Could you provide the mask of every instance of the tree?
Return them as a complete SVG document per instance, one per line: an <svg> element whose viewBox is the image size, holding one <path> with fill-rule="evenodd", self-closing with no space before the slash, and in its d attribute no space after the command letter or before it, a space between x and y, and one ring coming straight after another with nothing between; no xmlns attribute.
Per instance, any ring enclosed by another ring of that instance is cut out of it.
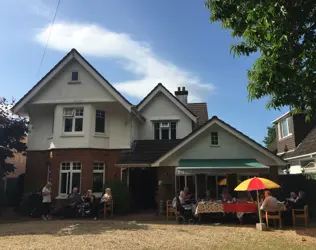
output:
<svg viewBox="0 0 316 250"><path fill-rule="evenodd" d="M221 21L223 27L232 30L232 36L239 39L240 42L231 46L231 51L235 55L243 55L248 56L253 53L259 52L260 56L255 62L252 67L248 72L248 96L250 100L259 99L266 96L270 98L266 105L268 109L280 109L281 107L288 106L296 113L305 113L308 117L316 115L316 4L316 0L206 0L205 5L211 12L211 22Z"/></svg>
<svg viewBox="0 0 316 250"><path fill-rule="evenodd" d="M26 143L23 142L23 140L27 134L28 128L28 123L26 119L22 117L15 115L11 113L10 109L14 103L14 99L10 104L5 98L0 98L0 180L1 180L10 173L14 172L14 165L10 164L5 161L7 157L13 157L13 152L24 152L25 154L26 148Z"/></svg>
<svg viewBox="0 0 316 250"><path fill-rule="evenodd" d="M268 147L275 141L276 137L276 129L274 124L272 127L267 127L268 133L267 132L267 136L264 137L263 143L264 143L266 147Z"/></svg>

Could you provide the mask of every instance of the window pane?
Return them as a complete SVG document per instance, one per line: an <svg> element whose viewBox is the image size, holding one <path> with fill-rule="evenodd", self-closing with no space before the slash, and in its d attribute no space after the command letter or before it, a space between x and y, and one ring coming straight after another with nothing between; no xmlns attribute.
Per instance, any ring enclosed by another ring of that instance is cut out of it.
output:
<svg viewBox="0 0 316 250"><path fill-rule="evenodd" d="M81 174L79 173L72 173L72 182L71 189L68 191L71 192L75 186L76 187L77 187L79 191L80 189L80 178Z"/></svg>
<svg viewBox="0 0 316 250"><path fill-rule="evenodd" d="M154 138L155 140L159 140L160 138L160 132L159 123L154 123Z"/></svg>
<svg viewBox="0 0 316 250"><path fill-rule="evenodd" d="M288 119L286 119L282 121L281 125L282 129L281 127L282 131L282 137L288 136L289 135L288 126Z"/></svg>
<svg viewBox="0 0 316 250"><path fill-rule="evenodd" d="M211 132L211 145L218 145L219 144L218 137L218 132Z"/></svg>
<svg viewBox="0 0 316 250"><path fill-rule="evenodd" d="M207 187L206 187L207 189L210 193L211 198L213 199L217 199L216 190L217 185L216 180L216 176L207 176Z"/></svg>
<svg viewBox="0 0 316 250"><path fill-rule="evenodd" d="M83 116L83 111L84 113L83 108L77 108L75 111L75 115L78 116Z"/></svg>
<svg viewBox="0 0 316 250"><path fill-rule="evenodd" d="M72 72L72 81L78 81L78 72Z"/></svg>
<svg viewBox="0 0 316 250"><path fill-rule="evenodd" d="M105 131L105 118L103 117L104 118L98 117L96 117L95 130L95 132L102 133L106 132Z"/></svg>
<svg viewBox="0 0 316 250"><path fill-rule="evenodd" d="M78 132L83 131L83 118L76 118L75 121L75 131L80 131Z"/></svg>
<svg viewBox="0 0 316 250"><path fill-rule="evenodd" d="M169 129L161 129L161 139L165 140L163 139L169 139Z"/></svg>
<svg viewBox="0 0 316 250"><path fill-rule="evenodd" d="M73 120L72 118L65 118L64 123L64 132L72 132L72 128Z"/></svg>
<svg viewBox="0 0 316 250"><path fill-rule="evenodd" d="M177 185L176 183L177 187L177 194L180 194L180 191L183 191L185 186L185 176L178 176L176 177L177 179Z"/></svg>
<svg viewBox="0 0 316 250"><path fill-rule="evenodd" d="M67 108L65 108L64 111L64 116L73 116L73 109Z"/></svg>
<svg viewBox="0 0 316 250"><path fill-rule="evenodd" d="M188 176L186 177L187 179L187 186L189 190L190 195L195 196L195 176Z"/></svg>
<svg viewBox="0 0 316 250"><path fill-rule="evenodd" d="M60 183L61 181L60 189L60 193L67 193L67 173L63 173L61 174L61 178Z"/></svg>
<svg viewBox="0 0 316 250"><path fill-rule="evenodd" d="M103 192L103 173L93 173L93 192Z"/></svg>

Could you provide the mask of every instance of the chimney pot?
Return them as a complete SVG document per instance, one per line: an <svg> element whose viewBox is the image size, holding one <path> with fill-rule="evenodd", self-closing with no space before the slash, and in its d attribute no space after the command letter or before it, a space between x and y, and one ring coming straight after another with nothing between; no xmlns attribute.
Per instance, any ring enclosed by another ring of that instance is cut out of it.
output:
<svg viewBox="0 0 316 250"><path fill-rule="evenodd" d="M182 87L182 91L185 91L185 87Z"/></svg>
<svg viewBox="0 0 316 250"><path fill-rule="evenodd" d="M181 87L178 87L178 91L181 91Z"/></svg>

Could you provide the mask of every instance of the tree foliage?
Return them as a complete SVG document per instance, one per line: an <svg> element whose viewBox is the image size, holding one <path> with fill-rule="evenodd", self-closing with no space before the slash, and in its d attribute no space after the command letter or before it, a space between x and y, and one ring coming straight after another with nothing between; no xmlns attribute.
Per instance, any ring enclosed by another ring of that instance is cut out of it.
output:
<svg viewBox="0 0 316 250"><path fill-rule="evenodd" d="M14 103L14 99L12 102L8 102L5 98L0 98L0 180L10 173L14 171L14 165L10 164L5 161L7 157L13 157L14 152L26 152L26 144L23 140L27 134L28 128L28 123L26 119L22 117L15 115L11 113L10 109Z"/></svg>
<svg viewBox="0 0 316 250"><path fill-rule="evenodd" d="M263 143L264 143L266 147L268 147L275 141L276 137L276 129L274 124L273 126L269 127L267 127L267 136L264 137Z"/></svg>
<svg viewBox="0 0 316 250"><path fill-rule="evenodd" d="M316 0L207 0L205 5L211 12L211 22L221 21L223 27L232 30L232 36L236 38L241 38L241 42L231 46L231 51L235 55L244 55L248 56L252 53L259 52L260 56L255 62L252 67L248 72L248 92L250 100L257 99L268 96L269 100L266 106L269 108L279 109L284 106L288 106L292 108L295 113L299 112L306 113L308 117L316 115L316 4Z"/></svg>

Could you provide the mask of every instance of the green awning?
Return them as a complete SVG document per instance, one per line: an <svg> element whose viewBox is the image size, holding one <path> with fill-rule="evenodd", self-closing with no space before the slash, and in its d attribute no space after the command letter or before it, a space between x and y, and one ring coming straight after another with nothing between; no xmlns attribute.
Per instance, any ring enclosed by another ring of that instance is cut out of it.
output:
<svg viewBox="0 0 316 250"><path fill-rule="evenodd" d="M227 168L231 169L232 168L268 168L268 167L260 163L254 159L184 159L180 160L180 161L178 169L208 169L221 168L219 169Z"/></svg>

